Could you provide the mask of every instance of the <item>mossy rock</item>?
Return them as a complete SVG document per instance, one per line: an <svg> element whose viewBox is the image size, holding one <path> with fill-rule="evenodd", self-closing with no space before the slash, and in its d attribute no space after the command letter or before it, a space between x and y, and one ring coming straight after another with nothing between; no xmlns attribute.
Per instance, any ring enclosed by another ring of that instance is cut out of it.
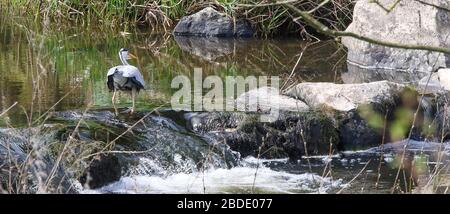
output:
<svg viewBox="0 0 450 214"><path fill-rule="evenodd" d="M264 123L257 120L257 115L252 115L248 116L248 120L243 121L237 130L232 132L222 132L221 135L232 150L240 152L243 157L250 155L266 158L283 158L287 157L293 160L298 159L305 155L324 155L332 152L336 152L336 147L339 143L339 139L335 124L328 116L319 112L302 112L298 113L288 112L281 112L280 116L277 121Z"/></svg>

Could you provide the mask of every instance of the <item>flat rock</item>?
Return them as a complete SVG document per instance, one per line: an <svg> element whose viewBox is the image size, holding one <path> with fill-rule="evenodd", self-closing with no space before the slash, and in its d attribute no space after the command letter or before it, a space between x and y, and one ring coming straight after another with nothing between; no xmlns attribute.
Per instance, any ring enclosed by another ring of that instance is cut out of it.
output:
<svg viewBox="0 0 450 214"><path fill-rule="evenodd" d="M281 95L277 89L272 87L262 87L260 88L254 89L242 94L236 99L236 103L238 110L243 109L250 112L257 112L255 111L264 112L268 112L272 110L279 110L284 111L299 112L308 111L310 108L302 101L285 95Z"/></svg>
<svg viewBox="0 0 450 214"><path fill-rule="evenodd" d="M405 86L387 81L380 81L378 82L355 84L345 84L323 83L301 83L289 90L286 94L304 101L309 106L313 109L331 109L339 111L348 111L356 109L360 104L372 104L395 103L395 96L399 94Z"/></svg>

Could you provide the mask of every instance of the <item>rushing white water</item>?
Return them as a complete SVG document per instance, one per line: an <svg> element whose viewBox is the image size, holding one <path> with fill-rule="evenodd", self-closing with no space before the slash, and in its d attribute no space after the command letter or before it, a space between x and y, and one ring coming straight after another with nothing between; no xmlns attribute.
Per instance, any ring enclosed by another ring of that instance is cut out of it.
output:
<svg viewBox="0 0 450 214"><path fill-rule="evenodd" d="M342 180L333 180L330 178L324 178L318 175L309 173L295 174L273 170L261 165L258 168L253 164L257 161L253 158L247 158L244 162L243 166L226 169L221 168L209 169L203 172L186 173L182 172L166 176L161 173L157 173L149 175L133 175L122 177L119 181L95 190L85 190L84 193L181 193L252 193L252 191L256 193L326 193L332 190L343 188L343 184ZM279 160L271 160L283 162L286 161L284 158ZM269 160L259 160L262 162ZM144 161L141 163L149 163Z"/></svg>

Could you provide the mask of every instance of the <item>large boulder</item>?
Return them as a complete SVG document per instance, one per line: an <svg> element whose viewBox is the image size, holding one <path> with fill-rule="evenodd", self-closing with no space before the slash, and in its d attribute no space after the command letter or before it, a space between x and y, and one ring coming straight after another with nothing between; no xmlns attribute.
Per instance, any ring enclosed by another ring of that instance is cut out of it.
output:
<svg viewBox="0 0 450 214"><path fill-rule="evenodd" d="M359 0L355 6L353 17L353 21L346 31L351 32L368 37L394 43L412 45L420 45L440 47L450 47L450 39L447 38L450 33L450 2L446 0L416 1L401 1L389 12L370 0ZM444 54L422 50L411 50L392 48L376 45L349 37L345 37L342 41L344 45L348 48L348 56L349 70L361 68L368 69L374 72L379 72L377 76L397 82L416 81L423 77L428 73L435 70L439 67L446 67L450 66L450 56ZM390 8L398 0L379 0L379 3L386 8ZM359 78L343 78L349 80L345 83L356 82L362 82L373 81L373 79L366 80ZM400 75L392 75L393 72L402 74ZM368 76L372 78L375 76Z"/></svg>
<svg viewBox="0 0 450 214"><path fill-rule="evenodd" d="M221 13L217 11L211 7L208 7L194 14L187 16L183 17L178 23L175 28L173 32L175 35L192 36L220 37L250 37L254 35L254 31L249 21L242 19L233 20L233 19L225 14Z"/></svg>
<svg viewBox="0 0 450 214"><path fill-rule="evenodd" d="M193 131L199 134L211 144L226 144L234 151L239 152L242 157L250 156L265 158L284 158L288 157L291 160L297 160L303 156L312 155L326 155L332 152L336 152L339 142L338 133L334 122L327 116L319 112L281 112L277 120L270 122L259 122L260 113L239 113L239 117L237 113L230 113L204 112L199 115L202 120L192 121L197 117L191 117L191 123L196 123L196 127ZM241 118L232 123L224 124L220 122L225 120L231 116L232 118ZM197 121L202 121L205 123L200 123Z"/></svg>

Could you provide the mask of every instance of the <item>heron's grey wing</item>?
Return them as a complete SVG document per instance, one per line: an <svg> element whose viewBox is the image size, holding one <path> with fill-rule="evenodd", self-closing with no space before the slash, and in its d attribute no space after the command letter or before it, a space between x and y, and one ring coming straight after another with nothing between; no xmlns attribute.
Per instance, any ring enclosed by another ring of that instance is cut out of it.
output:
<svg viewBox="0 0 450 214"><path fill-rule="evenodd" d="M117 70L117 66L116 66L114 67L113 67L108 70L107 77L107 85L109 90L112 91L117 90L115 89L114 80L114 75Z"/></svg>
<svg viewBox="0 0 450 214"><path fill-rule="evenodd" d="M129 77L133 78L133 77L143 86L141 87L145 87L145 82L143 77L138 68L134 66L128 65L124 65L126 66L120 66L120 71L122 71L124 77Z"/></svg>
<svg viewBox="0 0 450 214"><path fill-rule="evenodd" d="M117 71L119 66L117 66L110 68L108 71L107 76L111 76L112 75Z"/></svg>

